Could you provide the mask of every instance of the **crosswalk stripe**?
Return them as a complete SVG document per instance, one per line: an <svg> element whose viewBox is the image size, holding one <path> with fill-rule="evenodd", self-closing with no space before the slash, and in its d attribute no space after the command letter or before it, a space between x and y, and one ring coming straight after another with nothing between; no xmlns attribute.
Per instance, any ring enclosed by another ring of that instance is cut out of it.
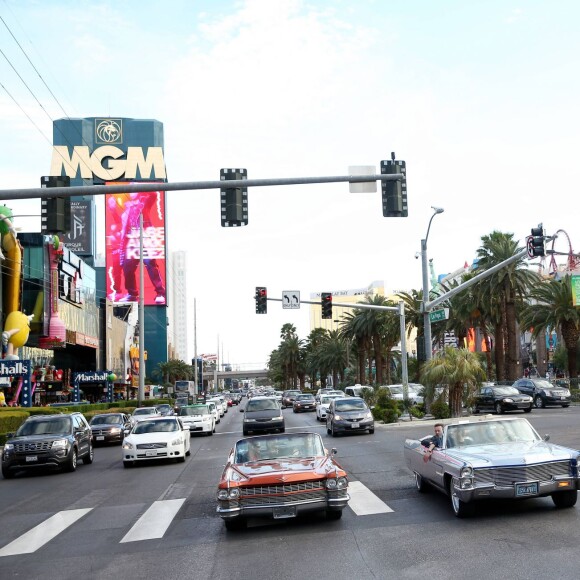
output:
<svg viewBox="0 0 580 580"><path fill-rule="evenodd" d="M55 514L29 531L22 535L12 542L0 549L0 557L21 554L33 553L93 509L93 508L78 509L62 511Z"/></svg>
<svg viewBox="0 0 580 580"><path fill-rule="evenodd" d="M166 500L154 502L148 510L144 513L123 538L120 543L162 538L173 519L185 501L185 497L180 499Z"/></svg>
<svg viewBox="0 0 580 580"><path fill-rule="evenodd" d="M348 505L358 516L392 512L394 511L360 481L350 481L348 486L350 498Z"/></svg>

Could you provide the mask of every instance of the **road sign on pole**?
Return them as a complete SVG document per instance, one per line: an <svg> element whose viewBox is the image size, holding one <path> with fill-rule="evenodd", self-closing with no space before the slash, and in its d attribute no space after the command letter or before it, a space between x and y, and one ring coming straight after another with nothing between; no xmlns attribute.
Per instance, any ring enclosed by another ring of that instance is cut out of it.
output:
<svg viewBox="0 0 580 580"><path fill-rule="evenodd" d="M300 291L283 291L282 296L282 303L283 309L300 309Z"/></svg>
<svg viewBox="0 0 580 580"><path fill-rule="evenodd" d="M443 308L445 309L436 310L429 313L429 317L431 322L436 322L444 320L447 320L449 317L449 308Z"/></svg>

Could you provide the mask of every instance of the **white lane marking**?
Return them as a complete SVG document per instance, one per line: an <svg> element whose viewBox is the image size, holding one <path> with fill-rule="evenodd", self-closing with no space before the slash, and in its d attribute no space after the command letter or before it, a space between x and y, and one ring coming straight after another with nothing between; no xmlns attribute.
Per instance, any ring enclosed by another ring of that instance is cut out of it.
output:
<svg viewBox="0 0 580 580"><path fill-rule="evenodd" d="M0 551L0 557L21 554L33 553L93 509L94 508L82 508L84 509L69 510L58 512L32 529L5 546Z"/></svg>
<svg viewBox="0 0 580 580"><path fill-rule="evenodd" d="M171 500L155 501L151 506L138 520L120 542L122 543L152 539L162 538L177 513L185 501L185 498Z"/></svg>
<svg viewBox="0 0 580 580"><path fill-rule="evenodd" d="M350 500L348 505L358 516L375 514L380 513L389 513L394 511L360 481L350 481L348 489L350 496Z"/></svg>

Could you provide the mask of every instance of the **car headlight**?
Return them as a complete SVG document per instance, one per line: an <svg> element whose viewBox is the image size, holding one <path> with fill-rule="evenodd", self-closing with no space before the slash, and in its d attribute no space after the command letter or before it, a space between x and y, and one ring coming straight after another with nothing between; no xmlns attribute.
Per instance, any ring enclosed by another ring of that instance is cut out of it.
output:
<svg viewBox="0 0 580 580"><path fill-rule="evenodd" d="M230 499L234 500L239 498L240 494L240 490L238 488L234 488L229 490L229 499Z"/></svg>
<svg viewBox="0 0 580 580"><path fill-rule="evenodd" d="M460 469L460 477L463 478L469 478L473 477L473 471L472 467L466 466Z"/></svg>
<svg viewBox="0 0 580 580"><path fill-rule="evenodd" d="M337 479L327 479L326 481L326 485L327 489L332 490L338 489L337 488L338 486Z"/></svg>
<svg viewBox="0 0 580 580"><path fill-rule="evenodd" d="M348 486L348 482L346 477L339 477L337 480L337 488L339 489L343 489L347 487Z"/></svg>
<svg viewBox="0 0 580 580"><path fill-rule="evenodd" d="M5 451L9 451L14 450L14 444L10 443L6 443L4 447Z"/></svg>
<svg viewBox="0 0 580 580"><path fill-rule="evenodd" d="M53 449L60 448L66 448L67 444L67 440L65 439L59 439L54 441L53 440L52 447Z"/></svg>
<svg viewBox="0 0 580 580"><path fill-rule="evenodd" d="M461 480L460 485L461 489L466 489L472 487L473 483L473 479L471 478L465 478Z"/></svg>
<svg viewBox="0 0 580 580"><path fill-rule="evenodd" d="M133 447L132 443L129 442L125 440L125 441L123 444L122 448L126 450L132 450L133 448Z"/></svg>
<svg viewBox="0 0 580 580"><path fill-rule="evenodd" d="M181 436L171 441L171 445L180 445L182 442Z"/></svg>
<svg viewBox="0 0 580 580"><path fill-rule="evenodd" d="M116 434L121 432L121 429L119 428L112 428L111 431L111 433L115 433Z"/></svg>
<svg viewBox="0 0 580 580"><path fill-rule="evenodd" d="M365 419L371 420L372 418L373 420L373 416L371 412L369 412L365 415Z"/></svg>
<svg viewBox="0 0 580 580"><path fill-rule="evenodd" d="M228 490L224 489L220 489L217 494L218 501L219 500L227 500L228 498Z"/></svg>
<svg viewBox="0 0 580 580"><path fill-rule="evenodd" d="M504 398L503 401L505 403L512 403L514 402L513 399L508 397L509 398Z"/></svg>
<svg viewBox="0 0 580 580"><path fill-rule="evenodd" d="M243 422L247 423L250 422L254 422L257 420L253 419L248 419L244 418Z"/></svg>
<svg viewBox="0 0 580 580"><path fill-rule="evenodd" d="M272 417L271 421L278 421L283 420L283 416L280 416L276 417Z"/></svg>
<svg viewBox="0 0 580 580"><path fill-rule="evenodd" d="M343 420L342 416L341 416L337 414L335 414L334 417L336 420Z"/></svg>

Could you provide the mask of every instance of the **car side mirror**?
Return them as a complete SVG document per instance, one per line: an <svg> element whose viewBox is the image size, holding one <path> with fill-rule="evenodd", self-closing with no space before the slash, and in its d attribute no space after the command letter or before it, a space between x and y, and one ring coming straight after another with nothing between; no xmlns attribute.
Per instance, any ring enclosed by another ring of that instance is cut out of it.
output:
<svg viewBox="0 0 580 580"><path fill-rule="evenodd" d="M10 432L6 433L6 439L14 437L15 433L14 432Z"/></svg>
<svg viewBox="0 0 580 580"><path fill-rule="evenodd" d="M549 434L545 434L544 437L544 441L548 441L550 440L550 436Z"/></svg>
<svg viewBox="0 0 580 580"><path fill-rule="evenodd" d="M124 429L124 434L125 436L129 434L130 433L130 429Z"/></svg>
<svg viewBox="0 0 580 580"><path fill-rule="evenodd" d="M331 451L332 454L335 455L337 454L337 450L336 448L332 448Z"/></svg>

